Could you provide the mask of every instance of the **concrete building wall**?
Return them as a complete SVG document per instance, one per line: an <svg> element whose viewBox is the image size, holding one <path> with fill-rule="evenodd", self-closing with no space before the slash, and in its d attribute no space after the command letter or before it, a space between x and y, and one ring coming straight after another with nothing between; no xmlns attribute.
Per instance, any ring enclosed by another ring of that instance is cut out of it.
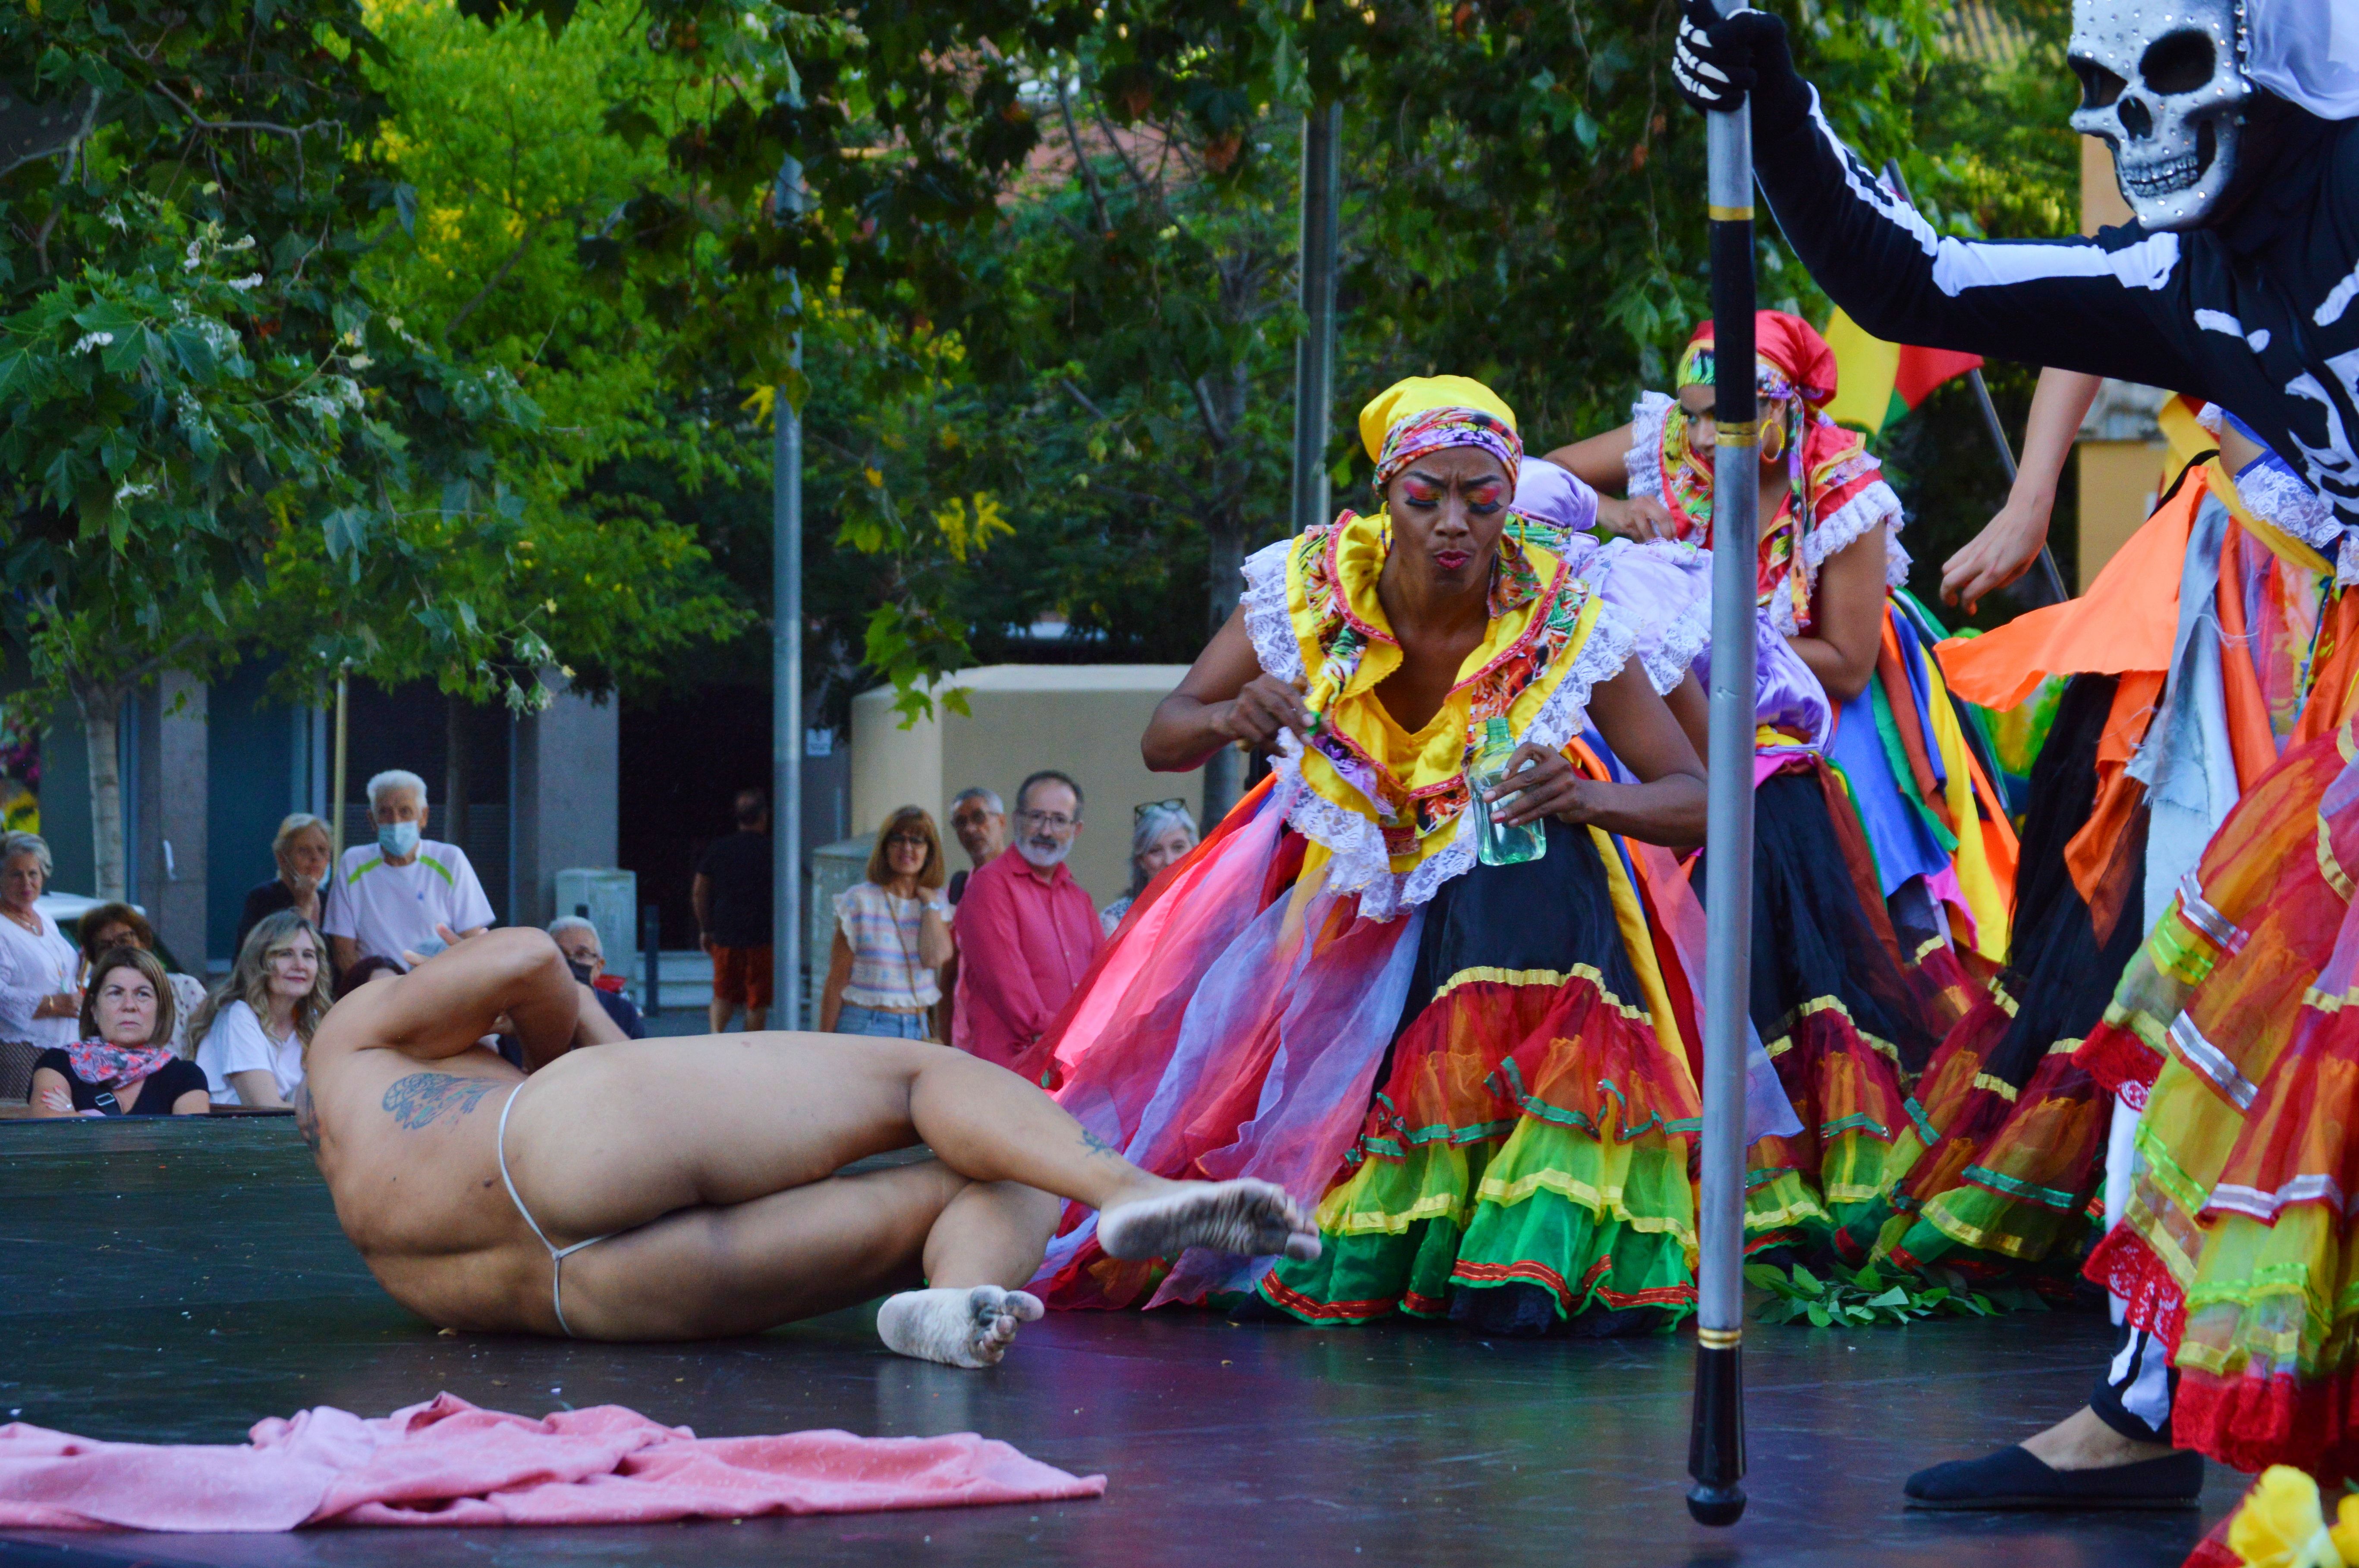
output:
<svg viewBox="0 0 2359 1568"><path fill-rule="evenodd" d="M1085 824L1070 861L1075 877L1102 905L1125 888L1133 806L1179 797L1201 816L1201 771L1183 775L1150 773L1139 757L1139 740L1155 707L1186 672L1180 665L1002 665L960 672L944 684L965 688L971 717L940 712L906 731L899 729L889 687L864 693L853 702L852 833L873 834L888 811L905 802L924 805L945 828L950 797L972 784L994 789L1014 808L1015 787L1031 771L1052 767L1072 775L1085 793ZM964 862L952 846L953 866Z"/></svg>
<svg viewBox="0 0 2359 1568"><path fill-rule="evenodd" d="M567 868L604 868L617 866L619 714L612 702L594 702L566 690L561 677L546 677L559 693L549 708L517 721L515 733L512 923L544 926L555 915L555 873Z"/></svg>

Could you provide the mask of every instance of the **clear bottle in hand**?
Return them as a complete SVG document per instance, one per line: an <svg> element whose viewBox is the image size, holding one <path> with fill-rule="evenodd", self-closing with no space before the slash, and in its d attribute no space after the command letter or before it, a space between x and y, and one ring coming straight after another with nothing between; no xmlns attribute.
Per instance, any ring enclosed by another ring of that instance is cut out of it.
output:
<svg viewBox="0 0 2359 1568"><path fill-rule="evenodd" d="M1478 857L1482 864L1495 866L1517 865L1541 858L1546 853L1545 819L1512 826L1496 823L1492 814L1519 798L1514 793L1494 802L1484 800L1485 792L1508 776L1507 768L1516 746L1504 715L1485 720L1482 743L1469 768L1469 784L1478 838Z"/></svg>

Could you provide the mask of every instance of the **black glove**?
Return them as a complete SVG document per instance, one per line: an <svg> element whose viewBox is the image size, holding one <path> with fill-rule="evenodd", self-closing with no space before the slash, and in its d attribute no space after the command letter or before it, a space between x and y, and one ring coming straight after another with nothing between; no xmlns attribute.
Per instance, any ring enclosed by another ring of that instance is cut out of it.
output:
<svg viewBox="0 0 2359 1568"><path fill-rule="evenodd" d="M1795 71L1782 19L1767 11L1746 10L1723 19L1712 0L1686 0L1677 38L1672 73L1676 91L1691 106L1703 112L1728 112L1742 105L1749 93L1754 96L1756 132L1788 129L1808 116L1810 90Z"/></svg>

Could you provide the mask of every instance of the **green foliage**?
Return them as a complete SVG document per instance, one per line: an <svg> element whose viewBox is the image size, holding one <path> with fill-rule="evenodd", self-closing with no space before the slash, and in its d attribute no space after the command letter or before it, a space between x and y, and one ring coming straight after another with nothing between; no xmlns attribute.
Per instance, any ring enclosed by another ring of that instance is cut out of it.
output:
<svg viewBox="0 0 2359 1568"><path fill-rule="evenodd" d="M1896 1325L1935 1316L1992 1316L2009 1310L2047 1311L2046 1301L2026 1288L1977 1292L1953 1275L1946 1282L1926 1286L1908 1277L1884 1274L1871 1263L1851 1271L1834 1264L1825 1279L1798 1262L1788 1270L1763 1264L1747 1265L1743 1271L1746 1283L1769 1296L1754 1310L1756 1320L1768 1324L1805 1322L1813 1327Z"/></svg>

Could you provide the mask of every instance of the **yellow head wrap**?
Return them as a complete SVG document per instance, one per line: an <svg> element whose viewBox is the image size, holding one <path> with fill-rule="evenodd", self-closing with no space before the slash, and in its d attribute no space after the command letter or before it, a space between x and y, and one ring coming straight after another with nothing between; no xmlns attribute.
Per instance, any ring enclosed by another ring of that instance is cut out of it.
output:
<svg viewBox="0 0 2359 1568"><path fill-rule="evenodd" d="M1490 451L1501 461L1512 487L1519 470L1522 450L1513 410L1486 386L1465 376L1406 377L1368 401L1360 413L1359 429L1364 449L1377 466L1375 482L1378 491L1405 466L1426 453L1445 447L1469 445Z"/></svg>

